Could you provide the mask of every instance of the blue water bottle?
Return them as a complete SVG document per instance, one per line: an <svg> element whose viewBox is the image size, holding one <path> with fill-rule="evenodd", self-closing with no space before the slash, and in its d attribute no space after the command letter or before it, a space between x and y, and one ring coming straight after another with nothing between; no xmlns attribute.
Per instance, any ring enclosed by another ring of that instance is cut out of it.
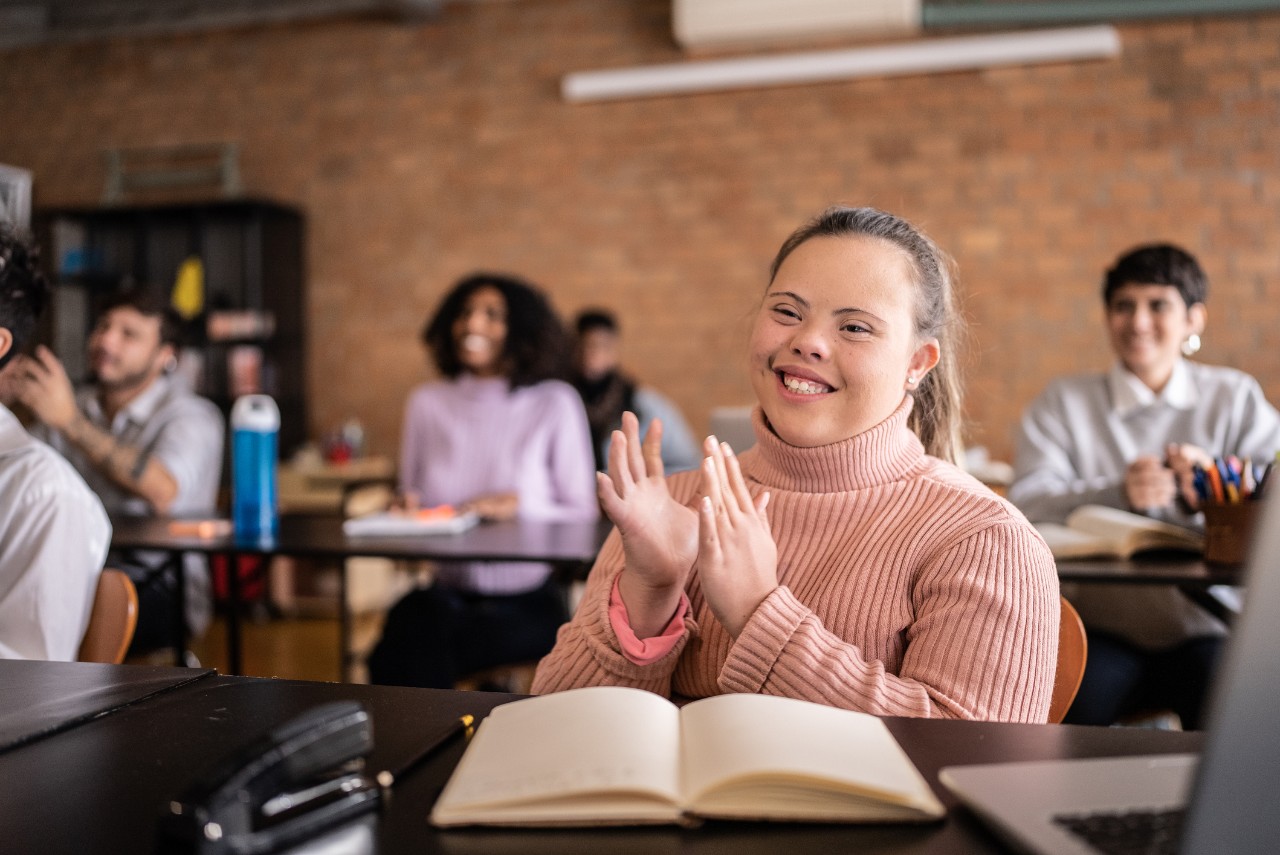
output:
<svg viewBox="0 0 1280 855"><path fill-rule="evenodd" d="M253 394L237 398L231 410L232 446L232 514L235 536L239 540L257 542L275 538L278 526L277 479L277 454L280 414L277 405L269 395Z"/></svg>

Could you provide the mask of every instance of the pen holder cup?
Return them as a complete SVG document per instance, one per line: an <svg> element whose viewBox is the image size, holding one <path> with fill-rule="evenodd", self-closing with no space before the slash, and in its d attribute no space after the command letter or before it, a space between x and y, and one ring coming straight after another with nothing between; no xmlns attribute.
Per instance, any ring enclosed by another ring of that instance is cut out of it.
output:
<svg viewBox="0 0 1280 855"><path fill-rule="evenodd" d="M1205 520L1205 541L1204 556L1206 561L1219 564L1241 564L1245 561L1253 539L1254 528L1260 503L1252 501L1238 503L1218 504L1206 504L1203 508Z"/></svg>

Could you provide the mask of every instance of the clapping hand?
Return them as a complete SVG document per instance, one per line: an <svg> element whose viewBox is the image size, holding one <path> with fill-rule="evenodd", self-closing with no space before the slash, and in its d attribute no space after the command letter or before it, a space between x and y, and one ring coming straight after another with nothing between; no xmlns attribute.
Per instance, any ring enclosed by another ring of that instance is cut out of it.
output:
<svg viewBox="0 0 1280 855"><path fill-rule="evenodd" d="M661 457L661 422L655 419L641 444L638 418L628 411L623 416L621 430L612 433L607 473L597 473L598 496L602 507L621 535L626 567L619 579L619 588L633 630L640 639L659 634L673 616L697 552L697 518L694 512L674 501L667 487Z"/></svg>
<svg viewBox="0 0 1280 855"><path fill-rule="evenodd" d="M705 444L707 455L702 467L703 495L699 507L698 551L696 565L707 602L719 622L735 639L759 605L777 586L777 550L766 512L770 494L766 491L753 500L749 492L738 461L729 446L710 437Z"/></svg>

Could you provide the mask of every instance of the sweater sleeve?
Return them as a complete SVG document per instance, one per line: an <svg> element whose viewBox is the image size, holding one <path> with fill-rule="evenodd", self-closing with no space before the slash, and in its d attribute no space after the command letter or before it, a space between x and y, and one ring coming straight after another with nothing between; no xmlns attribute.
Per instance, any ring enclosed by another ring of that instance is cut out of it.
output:
<svg viewBox="0 0 1280 855"><path fill-rule="evenodd" d="M422 470L425 453L425 438L423 434L421 422L416 413L419 393L413 392L406 403L403 421L398 478L401 493L418 492L423 482Z"/></svg>
<svg viewBox="0 0 1280 855"><path fill-rule="evenodd" d="M1046 546L1029 526L1013 520L984 528L954 544L922 566L912 593L914 620L906 631L904 660L897 676L887 672L882 662L869 660L858 647L831 633L784 585L776 588L757 609L730 650L717 682L721 691L775 694L883 715L1033 722L1046 721L1056 667L1059 607L1055 566Z"/></svg>
<svg viewBox="0 0 1280 855"><path fill-rule="evenodd" d="M595 492L594 456L585 410L577 392L567 384L553 385L547 413L552 424L547 476L550 480L549 502L536 508L522 507L520 515L547 521L590 521L599 518L599 507Z"/></svg>
<svg viewBox="0 0 1280 855"><path fill-rule="evenodd" d="M672 677L681 654L692 634L697 633L697 623L685 611L683 635L659 658L648 664L637 664L626 656L610 619L609 610L611 592L624 563L621 539L616 529L608 537L588 578L585 591L574 617L560 628L554 648L538 665L532 687L533 694L543 694L586 686L619 685L644 689L666 697L670 697Z"/></svg>
<svg viewBox="0 0 1280 855"><path fill-rule="evenodd" d="M1021 421L1016 445L1014 483L1009 487L1008 497L1031 521L1062 523L1071 511L1084 504L1099 504L1128 510L1128 504L1123 491L1123 469L1105 478L1086 479L1082 476L1076 463L1079 453L1077 442L1091 440L1077 435L1066 418L1067 402L1059 386L1052 386L1029 406Z"/></svg>

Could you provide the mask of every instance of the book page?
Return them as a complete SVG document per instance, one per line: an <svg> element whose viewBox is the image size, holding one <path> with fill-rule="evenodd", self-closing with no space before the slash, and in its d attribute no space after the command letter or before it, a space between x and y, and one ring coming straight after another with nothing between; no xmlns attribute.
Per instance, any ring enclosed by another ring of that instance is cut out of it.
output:
<svg viewBox="0 0 1280 855"><path fill-rule="evenodd" d="M667 700L650 692L624 687L591 687L526 699L499 706L483 720L437 803L431 818L438 825L481 823L530 823L670 821L678 818L678 710Z"/></svg>
<svg viewBox="0 0 1280 855"><path fill-rule="evenodd" d="M873 716L799 700L764 695L736 694L705 698L682 709L682 782L688 805L699 815L789 819L915 819L941 816L944 809L881 720Z"/></svg>
<svg viewBox="0 0 1280 855"><path fill-rule="evenodd" d="M1084 505L1074 510L1067 518L1068 527L1086 532L1113 543L1115 552L1125 557L1140 549L1163 548L1202 549L1204 537L1197 532L1169 523L1115 508L1099 505Z"/></svg>
<svg viewBox="0 0 1280 855"><path fill-rule="evenodd" d="M1105 539L1059 524L1042 522L1033 524L1045 541L1055 559L1116 555L1116 546Z"/></svg>
<svg viewBox="0 0 1280 855"><path fill-rule="evenodd" d="M346 535L355 537L370 536L387 536L391 537L442 534L458 534L479 524L479 516L474 512L425 512L411 513L386 511L348 519L343 522L343 530Z"/></svg>

